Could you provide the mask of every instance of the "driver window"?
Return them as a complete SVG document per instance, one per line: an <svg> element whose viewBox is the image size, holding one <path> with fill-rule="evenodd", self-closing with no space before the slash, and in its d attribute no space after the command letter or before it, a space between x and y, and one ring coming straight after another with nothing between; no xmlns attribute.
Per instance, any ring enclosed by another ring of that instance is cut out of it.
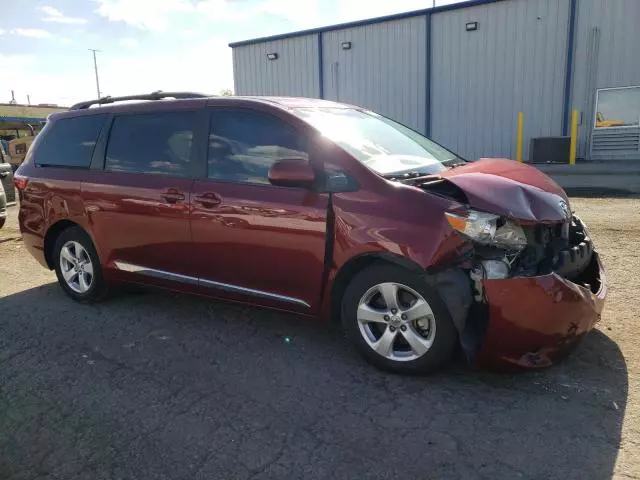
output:
<svg viewBox="0 0 640 480"><path fill-rule="evenodd" d="M283 159L300 158L308 160L308 155L302 145L303 139L293 128L276 117L245 109L221 109L212 112L208 154L208 178L234 182L257 184L269 184L268 171L272 164Z"/></svg>

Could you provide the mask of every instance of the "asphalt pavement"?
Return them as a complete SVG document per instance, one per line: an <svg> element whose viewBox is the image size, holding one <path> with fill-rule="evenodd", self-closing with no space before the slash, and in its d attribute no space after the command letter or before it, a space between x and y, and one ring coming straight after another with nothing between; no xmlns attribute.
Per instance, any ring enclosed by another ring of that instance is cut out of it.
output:
<svg viewBox="0 0 640 480"><path fill-rule="evenodd" d="M439 374L426 377L406 377L381 372L361 361L340 332L309 319L166 292L123 293L100 305L82 306L67 298L49 273L28 256L18 238L5 235L4 243L0 243L0 480L65 479L414 479L469 478L506 479L596 479L612 477L620 447L628 384L625 361L619 347L602 332L595 330L566 362L544 371L517 375L490 374L456 363Z"/></svg>

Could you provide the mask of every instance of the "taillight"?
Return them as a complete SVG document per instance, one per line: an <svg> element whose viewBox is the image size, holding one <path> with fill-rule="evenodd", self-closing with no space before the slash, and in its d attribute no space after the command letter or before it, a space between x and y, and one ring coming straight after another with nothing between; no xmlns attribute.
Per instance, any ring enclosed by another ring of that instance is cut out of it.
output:
<svg viewBox="0 0 640 480"><path fill-rule="evenodd" d="M23 176L15 175L13 179L13 181L14 185L17 190L21 191L25 190L28 184L28 178Z"/></svg>

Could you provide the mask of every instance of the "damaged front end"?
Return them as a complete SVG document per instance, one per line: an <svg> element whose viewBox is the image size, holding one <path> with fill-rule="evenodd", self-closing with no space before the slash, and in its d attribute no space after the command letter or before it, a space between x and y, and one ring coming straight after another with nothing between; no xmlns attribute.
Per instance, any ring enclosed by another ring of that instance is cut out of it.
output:
<svg viewBox="0 0 640 480"><path fill-rule="evenodd" d="M462 182L453 182L448 179L425 179L414 184L431 193L457 200L461 208L446 213L447 221L455 232L469 240L470 249L465 264L457 267L466 277L473 298L467 304L465 319L460 322L459 305L452 310L451 289L446 284L438 286L449 308L459 330L461 345L469 361L491 368L540 368L550 366L571 351L600 318L606 293L605 277L601 262L586 228L579 218L571 214L566 197L516 182L503 181L501 194L508 199L502 208L492 208L493 213L477 210L479 189L470 195ZM482 207L496 201L488 193ZM526 212L519 216L513 215L513 211ZM463 286L467 297L468 286ZM462 284L458 281L458 292Z"/></svg>
<svg viewBox="0 0 640 480"><path fill-rule="evenodd" d="M574 216L568 221L552 225L523 226L528 243L520 250L486 247L476 248L470 275L474 301L461 338L467 355L486 367L511 367L536 368L549 366L569 352L600 318L606 292L603 268L586 229L580 220Z"/></svg>

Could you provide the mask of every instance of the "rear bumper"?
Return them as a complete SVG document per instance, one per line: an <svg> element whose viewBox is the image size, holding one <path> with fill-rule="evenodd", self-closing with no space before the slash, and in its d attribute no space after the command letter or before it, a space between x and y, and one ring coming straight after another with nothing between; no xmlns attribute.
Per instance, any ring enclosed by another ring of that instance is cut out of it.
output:
<svg viewBox="0 0 640 480"><path fill-rule="evenodd" d="M550 366L568 354L592 328L600 318L606 295L606 280L604 270L598 254L594 252L590 264L580 278L580 283L590 284L590 289L572 282L555 273L534 277L521 277L499 280L484 280L483 284L489 307L489 319L481 350L476 361L483 366L495 368L540 368Z"/></svg>
<svg viewBox="0 0 640 480"><path fill-rule="evenodd" d="M37 236L30 234L26 234L23 231L22 233L23 242L28 252L45 268L50 269L45 257L44 248L41 238Z"/></svg>
<svg viewBox="0 0 640 480"><path fill-rule="evenodd" d="M18 214L18 219L24 245L29 253L44 267L50 269L45 259L44 246L44 230L42 227L41 216L38 209L28 210L24 201L20 207ZM35 214L31 212L36 212Z"/></svg>

